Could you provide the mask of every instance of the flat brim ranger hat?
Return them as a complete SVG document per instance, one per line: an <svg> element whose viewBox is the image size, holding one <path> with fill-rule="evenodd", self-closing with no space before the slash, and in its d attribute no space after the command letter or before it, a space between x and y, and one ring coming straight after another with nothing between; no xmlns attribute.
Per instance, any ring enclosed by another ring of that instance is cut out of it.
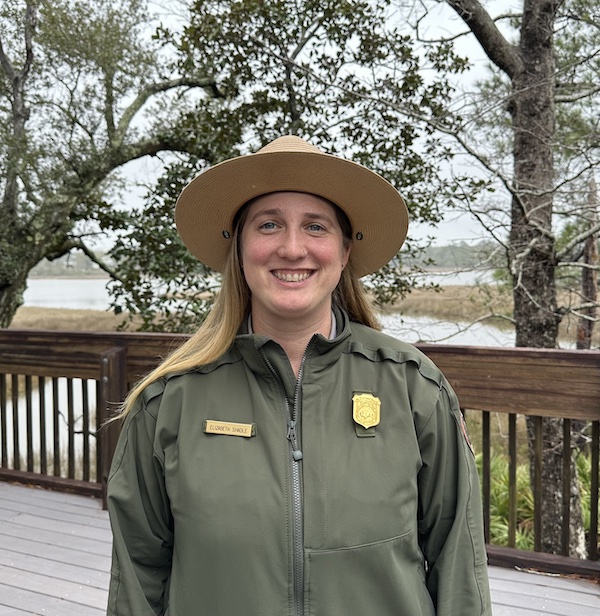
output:
<svg viewBox="0 0 600 616"><path fill-rule="evenodd" d="M397 190L380 175L355 162L325 153L315 146L296 136L283 136L270 143L255 153L226 160L202 172L184 188L177 201L175 217L178 233L187 247L202 263L219 272L223 271L232 242L235 214L248 202L258 196L283 191L310 193L331 201L344 211L351 223L353 238L351 258L355 274L361 277L377 271L395 256L405 240L408 226L408 212L405 202Z"/></svg>

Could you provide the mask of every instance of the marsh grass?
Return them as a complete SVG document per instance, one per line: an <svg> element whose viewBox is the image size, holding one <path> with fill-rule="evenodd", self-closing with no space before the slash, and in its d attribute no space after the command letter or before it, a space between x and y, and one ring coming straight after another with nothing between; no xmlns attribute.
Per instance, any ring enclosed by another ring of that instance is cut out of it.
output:
<svg viewBox="0 0 600 616"><path fill-rule="evenodd" d="M391 308L389 312L400 312L407 315L432 317L442 321L459 321L468 322L487 317L486 322L496 327L509 329L513 327L510 319L512 312L512 296L498 285L457 286L438 288L415 289L407 296L398 302Z"/></svg>
<svg viewBox="0 0 600 616"><path fill-rule="evenodd" d="M124 315L116 315L108 311L77 309L43 308L35 307L21 307L17 312L9 328L16 329L59 330L70 331L116 331L120 324L126 320Z"/></svg>

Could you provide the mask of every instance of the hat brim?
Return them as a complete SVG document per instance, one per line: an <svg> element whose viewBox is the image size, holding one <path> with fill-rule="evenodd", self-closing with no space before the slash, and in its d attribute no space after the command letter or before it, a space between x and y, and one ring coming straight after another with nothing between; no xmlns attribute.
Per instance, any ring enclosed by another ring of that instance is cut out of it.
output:
<svg viewBox="0 0 600 616"><path fill-rule="evenodd" d="M408 225L408 214L405 202L395 188L381 176L354 162L321 152L305 151L270 151L234 158L215 165L192 180L183 190L177 201L175 216L178 233L189 250L204 264L217 271L222 272L232 245L234 216L245 203L260 195L285 191L310 193L325 198L339 206L349 218L353 232L353 242L350 256L355 274L359 277L375 272L391 260L398 252L406 237Z"/></svg>

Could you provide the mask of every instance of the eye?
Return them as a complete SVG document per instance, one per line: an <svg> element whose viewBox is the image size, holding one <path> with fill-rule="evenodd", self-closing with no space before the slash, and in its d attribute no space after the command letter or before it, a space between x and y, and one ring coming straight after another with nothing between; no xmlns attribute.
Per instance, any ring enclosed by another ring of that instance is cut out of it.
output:
<svg viewBox="0 0 600 616"><path fill-rule="evenodd" d="M269 230L273 230L277 227L275 223L271 221L268 221L261 224L260 223L259 229L269 231Z"/></svg>
<svg viewBox="0 0 600 616"><path fill-rule="evenodd" d="M316 233L324 231L324 226L318 223L312 223L308 225L308 230L312 232L316 232Z"/></svg>

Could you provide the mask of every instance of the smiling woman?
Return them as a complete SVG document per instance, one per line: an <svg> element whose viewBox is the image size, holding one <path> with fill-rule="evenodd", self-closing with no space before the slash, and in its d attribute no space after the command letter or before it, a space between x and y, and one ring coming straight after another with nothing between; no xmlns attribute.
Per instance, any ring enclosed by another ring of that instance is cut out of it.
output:
<svg viewBox="0 0 600 616"><path fill-rule="evenodd" d="M255 334L263 334L280 339L297 376L306 344L314 334L328 335L331 330L332 295L348 262L351 238L344 236L334 206L322 198L305 193L277 192L256 198L247 208L240 222L241 257L244 276L252 297L252 328Z"/></svg>
<svg viewBox="0 0 600 616"><path fill-rule="evenodd" d="M123 412L124 423L109 477L108 504L115 541L108 614L244 616L277 615L377 616L487 616L491 613L478 476L454 391L436 366L415 348L382 333L359 278L374 272L396 255L407 233L407 208L398 191L380 176L355 163L328 155L298 137L281 137L254 154L228 160L202 173L183 190L176 207L177 228L185 244L202 262L223 274L222 286L213 309L198 331L129 393Z"/></svg>

